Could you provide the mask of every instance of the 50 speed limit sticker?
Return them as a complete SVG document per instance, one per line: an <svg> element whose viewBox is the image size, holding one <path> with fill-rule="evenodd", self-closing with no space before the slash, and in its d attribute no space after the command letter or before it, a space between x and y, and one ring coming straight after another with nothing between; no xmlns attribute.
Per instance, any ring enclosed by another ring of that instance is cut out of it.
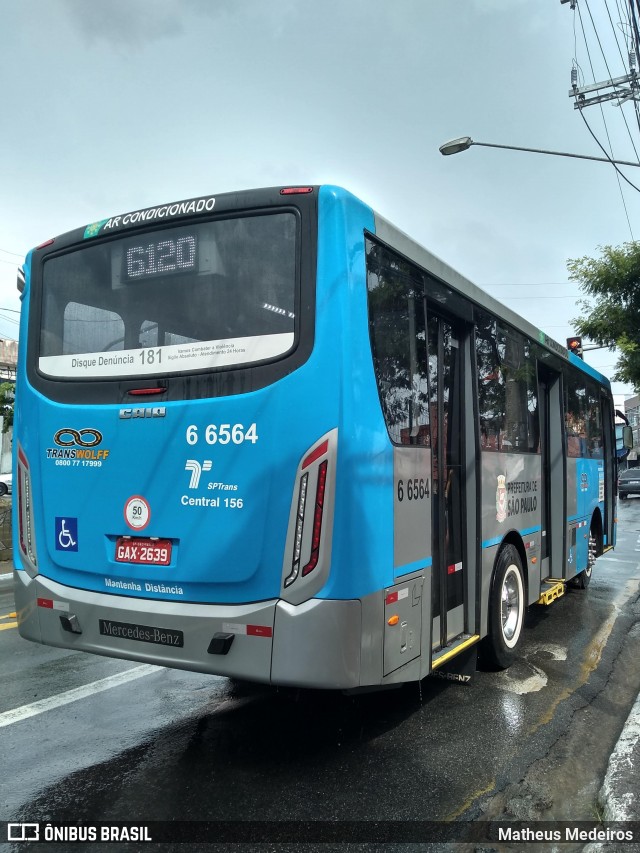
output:
<svg viewBox="0 0 640 853"><path fill-rule="evenodd" d="M124 512L125 520L130 527L135 530L141 530L146 527L150 520L151 512L148 502L143 497L135 495L129 498L125 505Z"/></svg>

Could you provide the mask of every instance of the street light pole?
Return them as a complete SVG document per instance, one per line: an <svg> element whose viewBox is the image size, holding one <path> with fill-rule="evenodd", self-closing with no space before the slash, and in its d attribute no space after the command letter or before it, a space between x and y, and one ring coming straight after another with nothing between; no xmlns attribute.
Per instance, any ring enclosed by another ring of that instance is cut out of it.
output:
<svg viewBox="0 0 640 853"><path fill-rule="evenodd" d="M595 161L604 162L611 164L629 166L640 167L640 162L623 161L610 158L575 154L567 152L489 143L475 141L470 137L466 136L449 141L439 147L439 151L446 156L464 151L474 145L478 146L520 151L531 153L543 154Z"/></svg>

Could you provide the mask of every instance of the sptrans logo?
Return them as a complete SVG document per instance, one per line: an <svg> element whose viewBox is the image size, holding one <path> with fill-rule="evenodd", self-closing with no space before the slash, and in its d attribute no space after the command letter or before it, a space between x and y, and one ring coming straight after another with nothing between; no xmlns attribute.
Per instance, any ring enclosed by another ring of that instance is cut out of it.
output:
<svg viewBox="0 0 640 853"><path fill-rule="evenodd" d="M208 473L212 468L212 460L204 460L201 464L198 460L188 459L185 465L185 470L191 472L189 487L191 489L197 489L199 485L200 479L203 471Z"/></svg>

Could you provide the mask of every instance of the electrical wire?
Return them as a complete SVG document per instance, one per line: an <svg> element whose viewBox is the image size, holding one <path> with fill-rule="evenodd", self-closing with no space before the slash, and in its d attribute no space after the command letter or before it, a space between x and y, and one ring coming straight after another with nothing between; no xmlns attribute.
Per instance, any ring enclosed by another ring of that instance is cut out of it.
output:
<svg viewBox="0 0 640 853"><path fill-rule="evenodd" d="M605 155L611 162L611 164L620 177L621 177L634 189L640 193L640 188L627 178L624 174L611 159L611 156L600 142L584 116L582 108L579 108L579 112L586 126L596 143ZM633 242L635 240L631 227L626 206L623 199L624 208L627 215L627 219Z"/></svg>
<svg viewBox="0 0 640 853"><path fill-rule="evenodd" d="M582 298L581 295L569 294L570 295L556 296L535 296L536 301L547 299L571 299L575 301L577 299ZM531 296L500 296L501 300L518 300L531 299Z"/></svg>
<svg viewBox="0 0 640 853"><path fill-rule="evenodd" d="M628 38L622 29L622 20L619 20L619 27L623 33L624 46L626 50L629 63L629 73L637 66L631 63L631 56L634 55L637 63L638 53L634 44L632 36ZM617 30L612 17L607 0L605 0L605 6L620 55L623 67L626 67L627 60L624 55L620 46ZM632 101L636 118L636 122L640 131L640 106L634 97ZM618 10L618 14L622 19L622 15L618 0L616 0L616 5ZM626 121L624 110L622 114L629 133L631 132ZM632 30L630 19L628 26Z"/></svg>
<svg viewBox="0 0 640 853"><path fill-rule="evenodd" d="M584 0L586 5L594 32L603 57L609 80L613 80L613 75L609 67L599 34L592 15L588 0ZM578 13L588 58L593 77L593 82L596 83L596 76L587 40L581 13L578 6ZM613 150L602 104L599 104L605 130L611 151L611 155L607 154L610 160L613 158ZM640 160L625 114L622 112L623 119L633 148L637 158ZM615 27L614 29L614 38L615 36ZM626 203L625 205L625 213L626 211Z"/></svg>
<svg viewBox="0 0 640 853"><path fill-rule="evenodd" d="M576 94L575 100L580 114L587 128L598 145L608 159L613 160L613 149L602 105L600 104L602 118L610 148L611 154L607 152L592 130L583 113L583 109ZM625 215L632 241L635 239L622 187L620 183L620 177L636 190L640 192L640 188L631 182L615 163L612 164L616 172L617 181ZM595 84L596 80L594 68L579 5L577 5L580 24L582 30L586 51ZM594 30L609 74L609 79L614 79L609 69L600 38L587 0L585 1ZM634 151L638 154L627 123L627 129L631 138Z"/></svg>

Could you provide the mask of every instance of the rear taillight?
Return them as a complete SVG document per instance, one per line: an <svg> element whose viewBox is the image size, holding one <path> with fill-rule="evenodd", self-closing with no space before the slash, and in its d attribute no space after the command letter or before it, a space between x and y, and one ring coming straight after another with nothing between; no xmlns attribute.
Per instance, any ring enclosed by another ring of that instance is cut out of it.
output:
<svg viewBox="0 0 640 853"><path fill-rule="evenodd" d="M298 468L290 515L283 575L283 594L289 601L303 600L307 592L310 596L329 572L330 547L333 507L332 499L335 482L335 463L337 451L337 430L333 430L318 441L304 454ZM315 589L308 590L310 583Z"/></svg>
<svg viewBox="0 0 640 853"><path fill-rule="evenodd" d="M302 575L306 576L316 568L318 563L320 545L322 528L323 512L326 485L327 467L328 463L325 461L319 466L314 515L311 554L309 560L302 570Z"/></svg>
<svg viewBox="0 0 640 853"><path fill-rule="evenodd" d="M26 568L30 567L37 572L37 554L35 536L31 479L28 460L21 447L19 447L17 457L17 493L18 539L20 553L27 564Z"/></svg>

